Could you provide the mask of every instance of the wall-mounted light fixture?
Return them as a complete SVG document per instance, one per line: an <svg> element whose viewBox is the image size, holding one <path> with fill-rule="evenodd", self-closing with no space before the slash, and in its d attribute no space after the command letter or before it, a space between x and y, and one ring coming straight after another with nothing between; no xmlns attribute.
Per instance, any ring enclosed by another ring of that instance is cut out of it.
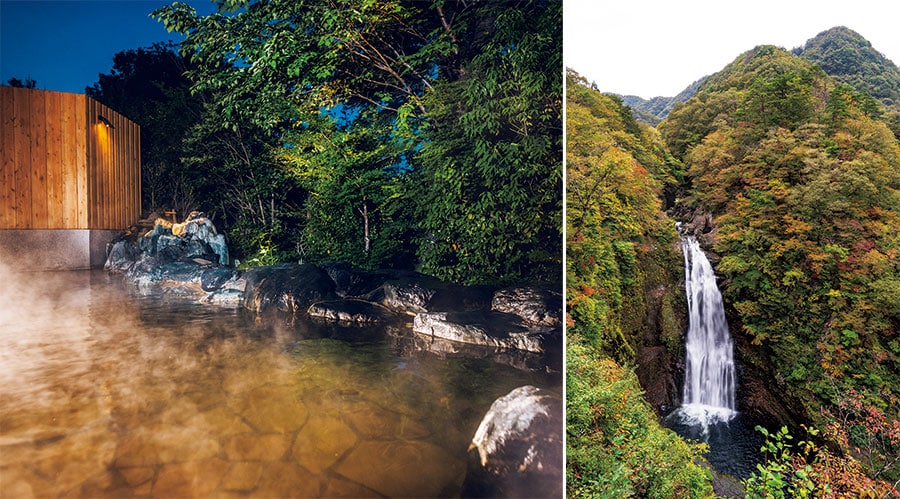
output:
<svg viewBox="0 0 900 499"><path fill-rule="evenodd" d="M106 126L106 127L114 129L114 127L108 119L102 115L98 115L98 120Z"/></svg>

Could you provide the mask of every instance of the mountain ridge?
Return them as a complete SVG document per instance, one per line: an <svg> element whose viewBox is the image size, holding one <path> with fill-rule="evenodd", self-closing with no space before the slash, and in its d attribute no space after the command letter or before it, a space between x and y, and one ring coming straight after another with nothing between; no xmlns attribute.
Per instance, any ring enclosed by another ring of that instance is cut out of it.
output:
<svg viewBox="0 0 900 499"><path fill-rule="evenodd" d="M672 97L657 96L650 99L644 99L635 95L619 95L624 104L641 114L635 114L635 119L644 123L654 126L663 120L677 103L686 101L695 94L697 90L708 77L710 75L705 75L692 83L678 94Z"/></svg>
<svg viewBox="0 0 900 499"><path fill-rule="evenodd" d="M839 83L849 85L859 92L864 92L872 96L884 106L885 110L900 114L900 71L895 63L874 48L871 43L858 33L844 26L837 26L821 32L808 40L802 45L791 50L781 49L817 65L827 74L832 77ZM685 102L724 70L719 72L701 77L675 96L671 97L658 96L647 99L634 95L619 95L623 103L631 108L635 119L643 123L655 126L665 119L676 104ZM743 53L746 54L770 45L761 45Z"/></svg>
<svg viewBox="0 0 900 499"><path fill-rule="evenodd" d="M818 65L828 74L841 83L848 84L858 91L864 91L881 102L887 108L900 108L900 71L895 63L874 48L871 43L858 33L844 26L838 26L822 32L807 41L803 46L795 48L790 52Z"/></svg>

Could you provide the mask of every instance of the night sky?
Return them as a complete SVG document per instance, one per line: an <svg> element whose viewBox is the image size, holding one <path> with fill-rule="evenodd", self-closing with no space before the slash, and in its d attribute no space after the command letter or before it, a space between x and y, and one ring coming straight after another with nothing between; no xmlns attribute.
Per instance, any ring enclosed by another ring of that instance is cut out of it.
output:
<svg viewBox="0 0 900 499"><path fill-rule="evenodd" d="M114 54L124 50L142 47L169 40L181 41L176 33L168 33L160 22L147 15L160 6L171 4L172 0L44 1L36 0L0 0L0 83L5 84L13 77L23 80L30 77L35 80L39 89L81 93L98 80L98 73L110 73ZM187 0L203 15L215 11L215 4L209 0Z"/></svg>

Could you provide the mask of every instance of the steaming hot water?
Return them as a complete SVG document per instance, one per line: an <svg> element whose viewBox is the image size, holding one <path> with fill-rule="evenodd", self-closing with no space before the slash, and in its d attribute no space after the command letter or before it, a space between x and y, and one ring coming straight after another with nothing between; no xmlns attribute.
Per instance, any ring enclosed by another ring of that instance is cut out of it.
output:
<svg viewBox="0 0 900 499"><path fill-rule="evenodd" d="M174 298L137 296L116 277L100 272L13 274L0 271L5 287L0 292L0 497L85 496L194 496L247 495L270 497L301 496L458 496L465 475L466 449L480 421L494 399L523 384L559 388L560 378L520 370L486 359L444 358L410 349L409 333L393 335L383 330L343 330L261 321L242 311L184 303Z"/></svg>

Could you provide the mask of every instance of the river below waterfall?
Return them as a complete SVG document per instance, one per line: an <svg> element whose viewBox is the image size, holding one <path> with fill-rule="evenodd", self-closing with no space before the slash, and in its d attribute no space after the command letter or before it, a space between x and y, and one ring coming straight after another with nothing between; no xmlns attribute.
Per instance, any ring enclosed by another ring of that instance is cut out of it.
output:
<svg viewBox="0 0 900 499"><path fill-rule="evenodd" d="M730 420L702 423L689 416L685 417L679 408L665 419L664 424L685 439L709 444L709 450L704 456L716 471L728 474L740 479L747 478L756 471L756 464L764 462L764 455L759 451L765 440L762 434L756 431L755 426L763 423L739 412L735 413Z"/></svg>
<svg viewBox="0 0 900 499"><path fill-rule="evenodd" d="M97 271L2 275L5 289L0 292L0 493L3 497L60 496L262 496L459 496L466 471L467 447L482 417L495 399L524 384L561 390L561 374L512 368L491 358L471 358L417 351L410 343L411 330L347 329L260 319L244 311L189 303L166 296L139 296L118 277Z"/></svg>

